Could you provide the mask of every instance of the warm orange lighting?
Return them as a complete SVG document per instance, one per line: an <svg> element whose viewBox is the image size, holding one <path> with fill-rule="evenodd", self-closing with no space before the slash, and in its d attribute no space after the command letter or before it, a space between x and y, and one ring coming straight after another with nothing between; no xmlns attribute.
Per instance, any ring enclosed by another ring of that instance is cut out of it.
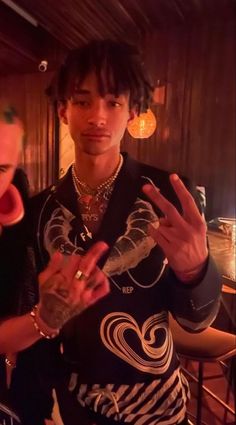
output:
<svg viewBox="0 0 236 425"><path fill-rule="evenodd" d="M155 87L153 94L153 102L156 104L163 105L165 104L166 92L166 86L162 85L164 86L159 86Z"/></svg>
<svg viewBox="0 0 236 425"><path fill-rule="evenodd" d="M157 125L155 116L149 108L146 113L142 113L138 116L136 116L133 120L129 121L127 128L130 135L134 138L138 138L142 139L144 138L148 138L153 134L155 130Z"/></svg>

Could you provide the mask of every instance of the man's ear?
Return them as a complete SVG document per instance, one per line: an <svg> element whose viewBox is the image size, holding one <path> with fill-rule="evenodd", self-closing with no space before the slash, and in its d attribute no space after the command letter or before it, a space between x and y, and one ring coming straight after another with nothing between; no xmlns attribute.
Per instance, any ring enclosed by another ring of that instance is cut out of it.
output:
<svg viewBox="0 0 236 425"><path fill-rule="evenodd" d="M137 115L137 111L135 109L131 109L129 113L128 123L134 119Z"/></svg>
<svg viewBox="0 0 236 425"><path fill-rule="evenodd" d="M58 112L58 116L61 122L65 124L68 124L67 115L67 106L66 102L60 102L59 101L57 110Z"/></svg>

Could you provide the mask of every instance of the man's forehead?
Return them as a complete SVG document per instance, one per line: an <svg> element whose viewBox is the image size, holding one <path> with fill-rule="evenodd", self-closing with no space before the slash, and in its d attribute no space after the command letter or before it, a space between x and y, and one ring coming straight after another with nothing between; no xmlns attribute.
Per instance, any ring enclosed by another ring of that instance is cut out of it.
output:
<svg viewBox="0 0 236 425"><path fill-rule="evenodd" d="M108 94L111 94L117 96L123 95L125 96L129 95L129 90L122 88L122 84L116 84L113 76L104 72L97 74L93 71L89 73L83 78L80 76L75 76L71 85L72 93L75 94L84 94L89 93L95 89L102 97Z"/></svg>
<svg viewBox="0 0 236 425"><path fill-rule="evenodd" d="M108 81L104 79L100 80L97 76L93 76L89 75L82 80L78 77L74 80L74 92L77 93L83 93L90 92L95 89L96 90L100 92L101 90L103 93L113 93L115 92L114 85L110 85Z"/></svg>
<svg viewBox="0 0 236 425"><path fill-rule="evenodd" d="M98 93L101 97L110 96L108 95L113 96L116 98L123 96L126 98L129 98L129 92L125 92L117 93L113 90L106 90L108 91L103 91L99 92L98 90ZM72 95L72 97L78 95L88 95L93 94L93 91L89 89L83 88L82 87L77 89L76 89Z"/></svg>

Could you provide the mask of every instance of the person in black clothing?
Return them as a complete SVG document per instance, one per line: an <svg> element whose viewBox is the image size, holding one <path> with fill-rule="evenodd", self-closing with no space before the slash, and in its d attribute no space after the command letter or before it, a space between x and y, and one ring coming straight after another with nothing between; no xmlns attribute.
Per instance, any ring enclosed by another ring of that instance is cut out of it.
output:
<svg viewBox="0 0 236 425"><path fill-rule="evenodd" d="M1 236L0 243L0 256L2 265L0 271L0 309L1 317L10 314L14 311L18 302L18 293L15 286L5 287L3 282L5 282L5 277L15 273L17 267L13 269L10 265L9 261L10 253L9 246L5 244L7 230L3 231L3 226L8 226L16 223L22 218L24 209L22 201L16 186L11 184L12 178L14 183L21 181L21 171L16 171L16 168L21 147L23 132L22 126L13 108L3 105L0 111L0 232ZM0 358L0 423L6 425L10 424L12 425L20 422L19 418L9 406L7 392L7 380L5 364L5 356L1 355ZM15 244L18 242L14 239ZM10 227L8 227L10 235Z"/></svg>
<svg viewBox="0 0 236 425"><path fill-rule="evenodd" d="M63 179L31 200L26 220L35 257L37 274L42 271L50 259L59 251L63 257L68 259L75 254L81 258L76 276L78 286L87 284L93 295L97 291L93 265L98 264L96 270L108 277L110 282L110 292L87 308L88 303L85 298L83 308L74 310L70 288L64 288L65 279L61 273L59 289L57 284L44 285L44 293L39 293L38 324L60 335L51 341L41 341L19 355L14 384L17 389L17 373L33 376L31 385L17 404L26 425L41 425L44 418L50 416L50 396L52 388L56 389L61 415L65 425L120 424L142 425L155 424L164 425L187 424L186 406L189 395L188 384L181 371L168 323L168 313L172 314L181 326L194 332L205 328L212 322L218 310L220 289L220 279L208 251L205 222L195 201L196 192L188 180L136 161L120 151L120 144L128 122L150 105L152 88L135 47L107 40L94 41L71 52L59 70L47 92L50 97L57 105L60 119L67 126L75 145L75 161ZM102 242L109 247L93 260L94 245ZM87 251L91 253L89 261L85 261ZM40 303L42 299L47 301L43 307Z"/></svg>
<svg viewBox="0 0 236 425"><path fill-rule="evenodd" d="M73 297L70 302L73 309L72 316L94 302L109 291L108 281L104 274L96 269L96 261L107 248L104 243L96 244L83 259L94 273L93 292L86 282L78 287L75 275L81 261L80 256L71 256L69 261L65 262L59 253L54 256L50 263L39 276L39 283L41 298L37 308L31 309L38 299L38 280L35 273L33 252L28 244L24 227L21 220L24 214L23 201L26 207L28 195L28 183L24 172L16 169L22 142L23 127L14 110L10 107L3 109L0 115L0 141L1 145L0 156L0 228L1 232L0 245L0 319L0 374L1 378L0 387L0 420L5 425L19 423L21 419L13 412L18 410L17 398L14 397L14 389L15 375L21 378L17 381L17 389L19 393L24 392L24 373L22 376L13 370L12 386L9 393L6 383L5 364L10 368L14 367L13 362L17 357L17 352L29 347L44 336L46 338L53 336L58 331L45 324L38 314L38 310L44 312L47 308L51 285L60 285L60 273L66 278L62 293L69 287ZM7 402L12 406L13 410L1 402ZM25 382L30 382L30 376L27 376ZM58 289L59 294L63 301L63 296ZM64 316L64 321L68 320L68 316ZM14 186L11 182L13 177ZM21 197L17 187L21 193Z"/></svg>

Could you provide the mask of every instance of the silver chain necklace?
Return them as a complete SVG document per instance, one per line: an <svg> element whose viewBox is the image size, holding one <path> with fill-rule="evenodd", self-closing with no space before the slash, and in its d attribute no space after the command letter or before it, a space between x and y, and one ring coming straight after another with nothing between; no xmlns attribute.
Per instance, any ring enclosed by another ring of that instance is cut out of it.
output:
<svg viewBox="0 0 236 425"><path fill-rule="evenodd" d="M75 163L73 163L72 168L72 174L73 178L76 182L76 186L80 188L83 188L86 193L95 195L95 194L112 185L112 184L116 179L118 175L123 164L123 157L120 153L119 162L119 163L113 174L104 182L99 185L95 188L94 189L90 187L87 183L82 181L77 177L75 169Z"/></svg>
<svg viewBox="0 0 236 425"><path fill-rule="evenodd" d="M78 196L79 201L87 211L90 211L91 207L95 199L96 203L100 198L104 198L107 202L109 200L114 186L115 181L120 171L123 164L123 157L120 153L120 158L119 163L116 169L112 175L104 182L98 186L94 189L90 188L88 184L82 181L77 177L75 169L75 164L72 165L72 178L74 187L76 192Z"/></svg>

